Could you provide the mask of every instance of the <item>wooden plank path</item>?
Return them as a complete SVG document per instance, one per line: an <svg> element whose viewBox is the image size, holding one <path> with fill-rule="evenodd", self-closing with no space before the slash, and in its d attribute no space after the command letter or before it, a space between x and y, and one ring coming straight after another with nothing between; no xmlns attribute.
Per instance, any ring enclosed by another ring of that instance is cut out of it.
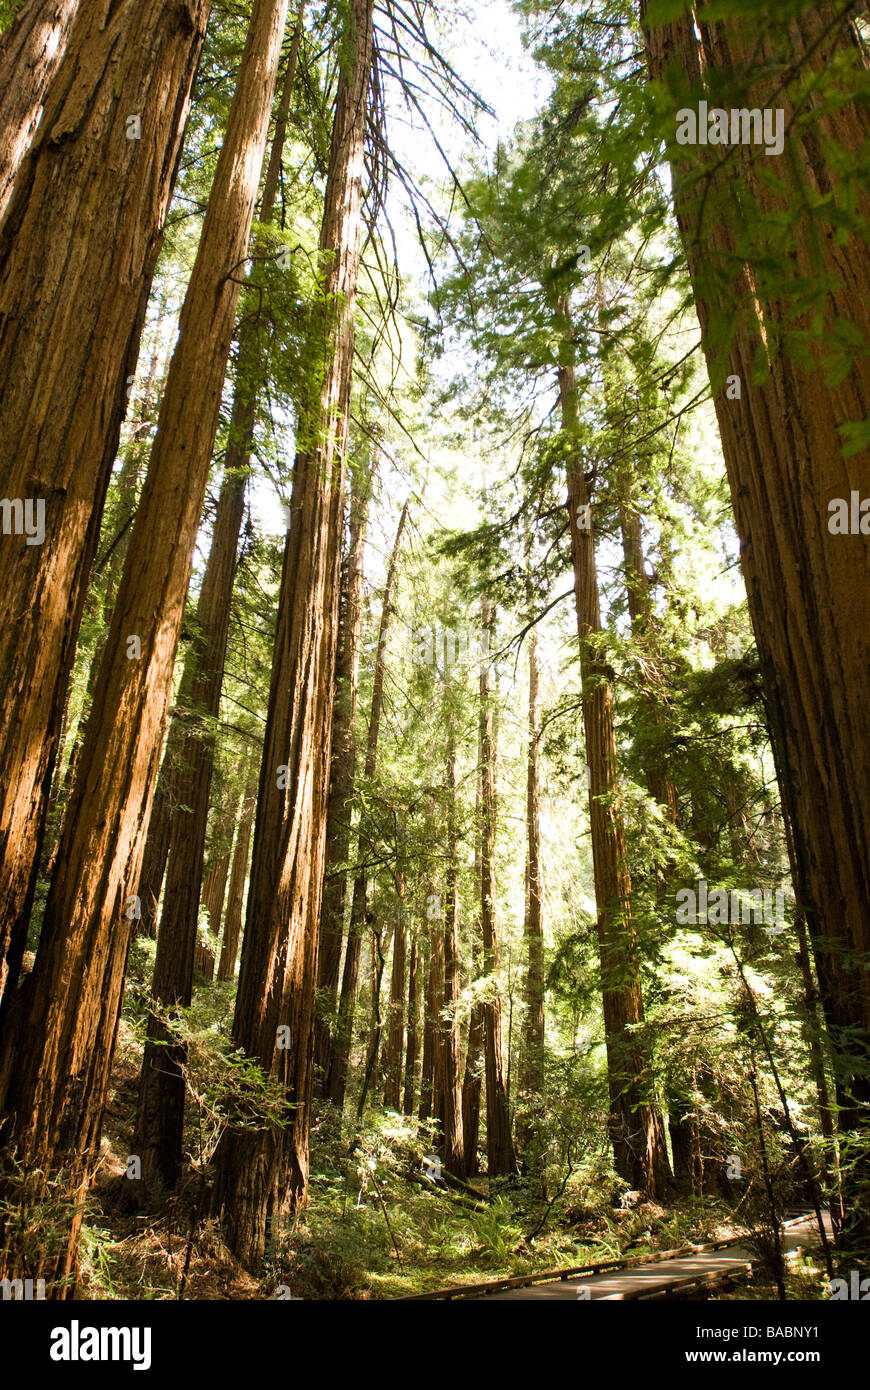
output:
<svg viewBox="0 0 870 1390"><path fill-rule="evenodd" d="M541 1271L479 1284L458 1285L403 1297L399 1301L465 1300L543 1297L560 1299L597 1298L628 1299L666 1297L693 1284L719 1280L731 1270L739 1272L748 1268L757 1258L743 1237L737 1236L701 1245L687 1245L677 1250L551 1271ZM804 1212L783 1222L786 1255L819 1240L813 1214ZM826 1217L826 1228L830 1235L830 1220Z"/></svg>
<svg viewBox="0 0 870 1390"><path fill-rule="evenodd" d="M672 1296L679 1291L687 1291L694 1285L717 1281L725 1275L745 1273L759 1257L748 1244L740 1242L718 1249L701 1249L693 1253L626 1269L604 1271L521 1288L505 1289L475 1296L492 1302L523 1299L552 1300L639 1300ZM819 1240L815 1218L806 1216L788 1223L784 1231L784 1248L786 1255L793 1254Z"/></svg>

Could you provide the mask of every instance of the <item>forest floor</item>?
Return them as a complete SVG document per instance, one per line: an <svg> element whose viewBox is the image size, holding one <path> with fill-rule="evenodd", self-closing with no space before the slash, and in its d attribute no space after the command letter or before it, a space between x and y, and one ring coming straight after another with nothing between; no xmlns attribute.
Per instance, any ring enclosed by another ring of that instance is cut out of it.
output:
<svg viewBox="0 0 870 1390"><path fill-rule="evenodd" d="M251 1277L227 1250L214 1219L201 1220L196 1212L202 1181L192 1166L174 1194L155 1197L146 1211L125 1180L142 1054L140 1035L122 1019L111 1093L105 1119L102 1157L86 1220L79 1296L86 1299L239 1300L286 1297L309 1299L395 1299L451 1287L669 1250L740 1234L723 1202L683 1200L668 1209L626 1193L618 1206L608 1188L576 1185L542 1226L545 1206L514 1185L490 1193L486 1178L476 1179L460 1192L427 1181L420 1156L428 1145L413 1142L414 1126L398 1115L377 1118L348 1138L331 1111L322 1116L313 1136L311 1196L308 1207L268 1259L262 1278ZM789 1277L789 1298L822 1298L823 1275L809 1256ZM750 1285L720 1297L772 1297L763 1275L755 1275Z"/></svg>

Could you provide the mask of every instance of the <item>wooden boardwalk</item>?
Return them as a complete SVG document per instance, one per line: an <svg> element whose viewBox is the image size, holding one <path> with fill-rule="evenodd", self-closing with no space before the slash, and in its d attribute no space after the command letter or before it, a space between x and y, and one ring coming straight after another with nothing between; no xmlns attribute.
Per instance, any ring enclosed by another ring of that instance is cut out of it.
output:
<svg viewBox="0 0 870 1390"><path fill-rule="evenodd" d="M729 1273L745 1272L759 1258L749 1245L740 1242L719 1250L705 1250L627 1269L611 1270L531 1286L476 1295L489 1301L540 1300L584 1300L588 1299L629 1300L672 1296L681 1288L688 1288L695 1283L715 1280ZM815 1218L805 1217L785 1227L784 1247L787 1254L795 1254L799 1249L819 1243Z"/></svg>

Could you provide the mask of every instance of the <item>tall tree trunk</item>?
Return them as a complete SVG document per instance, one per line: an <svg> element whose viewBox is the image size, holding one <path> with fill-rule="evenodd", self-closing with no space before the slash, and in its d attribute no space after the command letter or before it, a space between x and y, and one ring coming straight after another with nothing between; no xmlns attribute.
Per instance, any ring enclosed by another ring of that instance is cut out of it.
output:
<svg viewBox="0 0 870 1390"><path fill-rule="evenodd" d="M44 503L44 537L41 545L10 535L0 547L0 663L5 685L0 715L0 993L16 983L32 899L60 727L89 575L126 402L125 382L134 372L142 324L180 151L210 0L168 5L162 0L91 0L68 37L66 56L46 97L43 117L15 184L0 233L0 476L4 496ZM128 139L128 115L142 115L142 139Z"/></svg>
<svg viewBox="0 0 870 1390"><path fill-rule="evenodd" d="M13 180L30 145L40 117L46 92L63 58L69 33L79 8L79 0L28 0L0 41L0 224L10 198Z"/></svg>
<svg viewBox="0 0 870 1390"><path fill-rule="evenodd" d="M351 843L351 804L355 784L356 762L355 722L358 699L359 654L362 610L363 563L372 474L360 469L356 479L352 479L349 512L349 547L342 574L335 698L333 712L331 777L327 814L326 859L320 929L318 984L321 1011L316 1022L315 1058L318 1069L317 1083L321 1094L327 1095L333 1052L333 1019L337 1003L347 885L346 867Z"/></svg>
<svg viewBox="0 0 870 1390"><path fill-rule="evenodd" d="M215 1210L223 1213L228 1241L238 1257L253 1267L261 1262L270 1221L306 1199L317 972L317 927L321 904L330 762L331 719L337 638L344 481L354 344L354 314L361 245L364 149L372 51L372 0L352 0L348 6L320 244L325 266L323 336L316 349L324 368L318 406L303 423L302 449L297 452L291 507L292 519L286 543L254 838L248 907L233 1031L234 1041L285 1087L293 1123L255 1133L227 1132L216 1156ZM289 1028L290 1048L279 1044Z"/></svg>
<svg viewBox="0 0 870 1390"><path fill-rule="evenodd" d="M162 354L160 341L156 338L149 352L149 367L143 393L125 432L127 437L121 451L122 463L115 491L116 532L101 554L95 555L88 603L99 602L107 632L128 548L130 530L136 510L144 453L142 444L137 441L137 436L147 434L154 425L152 392ZM53 813L57 807L64 807L74 780L83 736L104 645L101 641L95 649L89 665L86 690L76 730L67 756L64 732L58 742L58 761L53 778L49 801L48 824L52 824ZM54 823L55 834L51 848L44 856L39 876L45 880L50 879L56 860L62 826L62 815ZM157 323L161 323L166 313L168 294L165 290L158 296L154 312ZM67 688L64 727L67 721L72 691L72 681Z"/></svg>
<svg viewBox="0 0 870 1390"><path fill-rule="evenodd" d="M439 973L438 960L441 948L438 926L431 926L426 938L426 948L424 956L423 1038L422 1043L420 1095L418 1117L421 1122L428 1120L436 1110L435 1097L435 1030L439 996Z"/></svg>
<svg viewBox="0 0 870 1390"><path fill-rule="evenodd" d="M481 1076L483 1053L483 1006L479 999L474 999L470 1012L462 1091L462 1121L466 1176L476 1176L479 1171L478 1143L479 1139ZM482 767L479 758L476 781L475 816L474 878L478 884L481 876ZM480 939L472 942L471 983L476 983L482 975L482 952Z"/></svg>
<svg viewBox="0 0 870 1390"><path fill-rule="evenodd" d="M158 934L152 990L152 1003L140 1075L136 1122L131 1151L141 1159L141 1178L148 1187L172 1186L176 1181L182 1164L185 1087L183 1069L187 1052L173 1031L161 1018L161 1011L171 1015L178 1005L187 1006L191 1003L194 971L208 981L213 973L214 957L200 942L197 929L186 946L186 963L190 971L184 995L177 986L178 944L167 931L167 922L171 922L171 877L166 884L166 905ZM230 858L226 837L231 836L239 801L233 799L220 815L215 837L218 842L203 884L202 900L209 913L209 929L213 935L219 928Z"/></svg>
<svg viewBox="0 0 870 1390"><path fill-rule="evenodd" d="M17 1039L5 1109L10 1118L9 1137L23 1163L50 1171L62 1156L75 1194L87 1186L97 1145L120 1004L130 932L124 900L136 890L193 554L214 444L239 290L233 271L246 254L285 23L287 0L255 0L247 41L163 397L156 436L83 745L76 785L69 806L34 971L28 1023ZM73 1219L70 1243L55 1268L62 1275L71 1267L80 1215ZM8 1230L5 1257L15 1260L14 1235Z"/></svg>
<svg viewBox="0 0 870 1390"><path fill-rule="evenodd" d="M341 1109L345 1099L352 1047L362 934L367 918L367 888L366 874L357 870L354 880L348 936L343 967L334 1041L329 1072L325 1084L329 1099Z"/></svg>
<svg viewBox="0 0 870 1390"><path fill-rule="evenodd" d="M618 775L612 694L608 669L593 645L601 627L594 531L578 525L582 510L591 505L580 453L568 468L568 502L576 611L581 663L583 716L590 781L589 807L597 912L597 930L610 1095L610 1131L617 1173L633 1187L654 1197L666 1195L671 1185L663 1122L654 1101L648 1057L634 1029L644 1018L636 940L631 915L631 883L626 854L624 822L618 792ZM568 439L577 440L578 407L569 306L563 298L556 314L563 327L559 386L562 425Z"/></svg>
<svg viewBox="0 0 870 1390"><path fill-rule="evenodd" d="M808 937L802 914L797 911L795 918L799 949L799 961L803 982L804 1028L805 1042L809 1050L812 1072L816 1090L819 1118L823 1141L821 1167L825 1190L830 1206L833 1227L835 1236L843 1222L842 1200L839 1190L839 1157L836 1127L832 1105L820 1025L821 1021L818 1008L818 991L813 976Z"/></svg>
<svg viewBox="0 0 870 1390"><path fill-rule="evenodd" d="M774 12L696 24L691 13L644 31L650 75L664 78L671 66L698 86L733 73L749 105L783 110L787 145L779 156L736 145L722 164L715 146L696 151L704 177L681 156L672 163L675 204L689 262L727 468L782 800L793 834L792 876L816 950L821 996L832 1036L852 1060L838 1093L841 1128L856 1130L858 1163L843 1176L847 1227L842 1240L870 1244L870 1159L866 1115L870 1094L866 1040L870 1027L870 739L865 692L870 650L866 537L830 532L830 502L862 492L870 455L866 447L844 458L840 426L866 419L870 392L870 277L865 236L853 227L856 213L867 223L870 205L865 185L856 192L853 177L870 135L870 108L849 93L848 62L866 72L867 60L849 7L821 2L780 24ZM844 326L861 344L845 371L831 357ZM819 76L843 71L843 99L831 102L814 91ZM801 315L795 312L807 283L824 285L824 300ZM794 211L786 253L778 254L775 226ZM813 208L846 209L844 228L825 214L822 226ZM801 362L782 346L800 337L805 344ZM856 1028L865 1040L862 1058L853 1046ZM782 87L781 71L795 76L794 90ZM728 322L727 361L718 351ZM740 380L740 393L727 389L727 376Z"/></svg>
<svg viewBox="0 0 870 1390"><path fill-rule="evenodd" d="M404 1024L406 945L406 931L404 911L405 887L404 874L401 868L397 873L397 914L393 945L387 1037L384 1064L384 1106L397 1112L400 1108L405 1031Z"/></svg>
<svg viewBox="0 0 870 1390"><path fill-rule="evenodd" d="M140 933L152 939L157 937L158 908L164 880L169 847L174 791L173 787L174 763L177 752L172 747L172 732L179 727L173 721L161 764L154 796L142 858L142 864L137 890L141 906Z"/></svg>
<svg viewBox="0 0 870 1390"><path fill-rule="evenodd" d="M367 906L367 870L363 862L363 842L360 833L357 853L359 864L354 877L350 918L337 1020L326 1092L334 1104L343 1107L346 1089L353 1032L353 1024L362 934L368 919ZM401 542L407 520L409 500L406 500L401 513L385 580L373 676L372 699L367 737L364 770L366 784L371 785L375 775L383 702L386 648L394 612L393 601Z"/></svg>
<svg viewBox="0 0 870 1390"><path fill-rule="evenodd" d="M495 747L488 663L484 658L480 670L479 755L482 783L481 799L480 908L484 976L490 980L489 994L483 1006L483 1017L487 1130L487 1170L490 1178L510 1175L516 1169L504 1076L501 1010L501 1001L497 992L498 952L495 912L496 883L495 866L496 804ZM484 596L481 605L482 631L490 635L493 623L490 601Z"/></svg>
<svg viewBox="0 0 870 1390"><path fill-rule="evenodd" d="M381 992L387 952L389 948L389 928L372 925L372 943L370 967L370 1018L362 1082L357 1100L356 1115L359 1122L363 1116L369 1090L377 1081L377 1069L380 1056L380 1047L383 1029L383 1021L381 1009ZM384 941L385 929L388 939Z"/></svg>
<svg viewBox="0 0 870 1390"><path fill-rule="evenodd" d="M468 1040L462 1090L462 1120L465 1174L469 1177L477 1174L479 1170L478 1145L479 1135L481 1084L481 1063L483 1052L483 1004L476 1000L472 1005L470 1014Z"/></svg>
<svg viewBox="0 0 870 1390"><path fill-rule="evenodd" d="M672 1173L676 1186L683 1192L694 1192L693 1171L693 1155L695 1135L694 1118L688 1106L680 1098L672 1097L668 1114L668 1129L671 1142L672 1164Z"/></svg>
<svg viewBox="0 0 870 1390"><path fill-rule="evenodd" d="M445 788L447 797L447 854L442 935L439 952L440 982L439 1012L434 1021L434 1066L436 1081L437 1113L442 1129L444 1166L448 1173L460 1179L465 1177L465 1154L462 1125L462 1084L459 1067L459 1023L457 1012L460 991L459 970L459 839L456 802L458 774L454 727L450 722L446 754Z"/></svg>
<svg viewBox="0 0 870 1390"><path fill-rule="evenodd" d="M409 1117L413 1115L414 1110L419 1021L418 984L418 929L412 928L409 962L407 1025L405 1067L405 1081L403 1103L403 1113Z"/></svg>
<svg viewBox="0 0 870 1390"><path fill-rule="evenodd" d="M197 899L208 913L209 934L213 937L220 934L222 915L226 897L232 856L232 839L238 814L240 810L240 800L234 800L222 813L215 829L210 861L202 877L202 887ZM209 981L213 979L215 958L211 950L200 941L198 930L194 930L193 974ZM168 908L172 882L167 877L166 904ZM165 928L162 920L158 937L158 955L160 951L160 938ZM176 962L173 970L178 972L177 951L172 954Z"/></svg>
<svg viewBox="0 0 870 1390"><path fill-rule="evenodd" d="M544 1088L544 967L543 888L541 867L540 812L540 730L538 726L539 692L539 675L536 631L533 627L529 636L529 679L526 820L527 843L525 913L524 931L527 953L525 985L525 1020L520 1087L520 1103L525 1114L516 1139L522 1157L524 1172L540 1168Z"/></svg>
<svg viewBox="0 0 870 1390"><path fill-rule="evenodd" d="M211 981L214 971L214 955L197 941L198 917L214 759L213 724L219 714L233 590L253 434L258 385L247 373L257 371L255 333L250 320L245 320L239 334L238 371L228 445L211 546L196 610L195 637L186 656L178 694L184 725L169 842L165 903L158 935L153 991L155 1002L165 1009L190 1005L195 970ZM173 1040L158 1011L149 1015L149 1031L142 1063L136 1142L144 1181L173 1185L177 1178L182 1159L186 1050ZM272 220L301 33L301 12L293 38L276 115L276 129L259 211L260 222ZM218 933L231 853L230 845L215 857L220 870L213 887L221 889L208 905L210 933ZM231 837L236 815L232 813L226 828Z"/></svg>
<svg viewBox="0 0 870 1390"><path fill-rule="evenodd" d="M230 869L231 851L227 847L214 859L204 879L201 898L203 907L207 910L210 933L219 935ZM216 958L210 947L201 941L198 932L194 944L192 975L204 982L213 981ZM184 1055L182 1050L173 1055L183 1062Z"/></svg>
<svg viewBox="0 0 870 1390"><path fill-rule="evenodd" d="M652 636L652 602L645 568L640 514L631 503L620 505L619 511L625 572L626 594L633 639L641 644ZM647 753L644 764L644 777L649 793L662 807L668 820L676 826L679 816L679 800L677 787L669 775L666 764L660 755L652 756ZM654 661L644 666L646 704L650 723L660 727L665 721L661 681ZM667 875L660 869L658 877L663 889ZM650 687L651 674L654 683Z"/></svg>
<svg viewBox="0 0 870 1390"><path fill-rule="evenodd" d="M241 930L245 883L247 875L250 843L256 800L257 780L253 777L246 789L241 819L234 849L222 946L217 975L219 982L234 979Z"/></svg>
<svg viewBox="0 0 870 1390"><path fill-rule="evenodd" d="M212 935L219 933L229 877L232 845L225 839L233 834L232 811L222 817L222 824L216 832L218 843L213 850L202 880L201 902L208 915L209 930ZM193 974L207 980L213 979L214 958L208 948L202 944L197 930L193 954ZM161 923L160 934L164 930Z"/></svg>

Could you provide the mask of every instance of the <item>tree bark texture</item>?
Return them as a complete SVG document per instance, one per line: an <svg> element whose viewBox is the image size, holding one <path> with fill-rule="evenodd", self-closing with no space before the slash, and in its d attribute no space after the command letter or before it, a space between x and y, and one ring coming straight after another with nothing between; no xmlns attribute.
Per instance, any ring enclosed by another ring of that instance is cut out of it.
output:
<svg viewBox="0 0 870 1390"><path fill-rule="evenodd" d="M692 13L645 30L648 67L654 79L676 72L701 92L708 81L735 80L747 94L739 105L782 108L787 134L783 154L762 156L750 146L735 146L723 162L714 147L698 151L695 167L672 151L675 205L689 263L727 468L782 800L793 833L793 882L813 939L825 1013L835 1041L851 1036L852 1073L840 1084L841 1125L856 1130L864 1157L847 1177L847 1219L865 1248L870 1238L870 1161L864 1111L870 1098L867 1055L855 1053L853 1030L870 1031L870 735L864 690L870 662L870 551L864 536L830 534L829 502L866 488L869 449L844 457L839 426L867 418L870 401L870 267L865 236L853 229L841 235L835 211L844 204L867 224L870 213L868 190L849 187L850 155L866 150L870 121L866 100L852 98L845 75L843 100L824 103L811 84L833 66L850 62L863 74L868 62L847 6L825 3L808 7L785 27L772 13L761 26L748 16L700 23L697 37ZM829 355L844 324L865 345L844 369L828 375ZM799 296L822 276L826 289L823 305L802 314ZM789 213L788 245L776 245L776 223ZM803 332L809 361L801 361L790 347ZM729 398L725 382L730 374L741 381L740 398ZM721 324L732 324L723 352ZM767 279L771 263L778 267L773 285ZM820 204L834 214L813 215ZM800 121L793 123L800 91Z"/></svg>
<svg viewBox="0 0 870 1390"><path fill-rule="evenodd" d="M15 183L0 234L0 489L5 497L44 501L44 541L31 546L23 536L6 536L0 546L0 663L5 689L0 715L0 991L15 984L31 902L64 703L107 489L126 403L125 382L134 372L141 328L180 151L210 0L89 0L69 36L64 60L46 97L43 117ZM127 138L130 115L142 118L141 139Z"/></svg>
<svg viewBox="0 0 870 1390"><path fill-rule="evenodd" d="M317 1018L316 1055L320 1091L326 1095L332 1062L334 1025L330 1023L338 1004L339 980L348 879L346 869L351 843L351 804L355 786L356 764L355 724L358 699L360 639L362 615L363 565L371 478L360 476L356 486L352 485L349 509L349 543L342 576L335 697L333 711L331 779L327 814L326 861L320 929L318 984L322 1011Z"/></svg>
<svg viewBox="0 0 870 1390"><path fill-rule="evenodd" d="M156 436L97 684L45 913L26 1027L17 1040L6 1109L12 1121L9 1137L23 1163L51 1170L62 1153L72 1190L79 1193L88 1182L99 1136L131 932L124 901L136 892L195 543L215 437L239 291L234 273L247 250L286 16L287 0L255 0L246 46L164 392ZM74 1220L69 1247L57 1269L65 1273L73 1257L78 1224Z"/></svg>
<svg viewBox="0 0 870 1390"><path fill-rule="evenodd" d="M597 930L610 1095L610 1133L617 1173L633 1187L654 1197L666 1195L671 1183L663 1123L651 1093L649 1060L637 1034L629 1031L644 1018L636 940L630 912L631 883L626 854L624 822L618 791L618 771L610 675L594 645L601 626L594 532L579 526L579 518L591 504L582 461L578 456L568 469L568 502L576 611L581 662L583 716L590 781L589 809L598 918ZM564 330L559 389L563 429L570 438L577 430L578 408L568 303L562 300L557 311Z"/></svg>
<svg viewBox="0 0 870 1390"><path fill-rule="evenodd" d="M195 970L210 981L214 975L215 956L198 942L198 920L214 759L213 727L219 713L238 549L253 438L258 385L248 374L257 372L256 329L248 318L240 328L236 383L228 444L211 545L196 610L195 636L186 655L177 700L182 711L175 716L183 725L169 840L165 901L157 942L153 996L159 1006L170 1008L190 1005ZM151 1014L140 1082L137 1150L142 1160L142 1179L173 1185L180 1171L183 1146L184 1076L185 1049L174 1043L158 1012ZM276 114L276 128L259 211L261 223L272 220L301 32L297 21ZM217 855L219 896L208 902L210 934L218 934L231 854L230 846ZM232 836L234 815L226 829Z"/></svg>
<svg viewBox="0 0 870 1390"><path fill-rule="evenodd" d="M13 181L32 140L40 118L46 92L63 58L68 36L80 6L80 0L28 0L0 41L0 224L9 201Z"/></svg>
<svg viewBox="0 0 870 1390"><path fill-rule="evenodd" d="M312 1094L318 932L324 867L332 708L337 640L344 483L354 342L354 313L361 244L365 129L372 54L372 0L352 0L348 8L320 243L325 267L323 341L311 344L325 366L319 402L306 422L297 455L281 589L255 829L246 925L233 1030L234 1040L282 1085L293 1108L291 1125L255 1133L227 1132L217 1155L215 1210L222 1213L228 1242L238 1257L253 1268L261 1263L270 1222L307 1197L310 1109ZM289 1028L290 1048L281 1047L279 1029Z"/></svg>

